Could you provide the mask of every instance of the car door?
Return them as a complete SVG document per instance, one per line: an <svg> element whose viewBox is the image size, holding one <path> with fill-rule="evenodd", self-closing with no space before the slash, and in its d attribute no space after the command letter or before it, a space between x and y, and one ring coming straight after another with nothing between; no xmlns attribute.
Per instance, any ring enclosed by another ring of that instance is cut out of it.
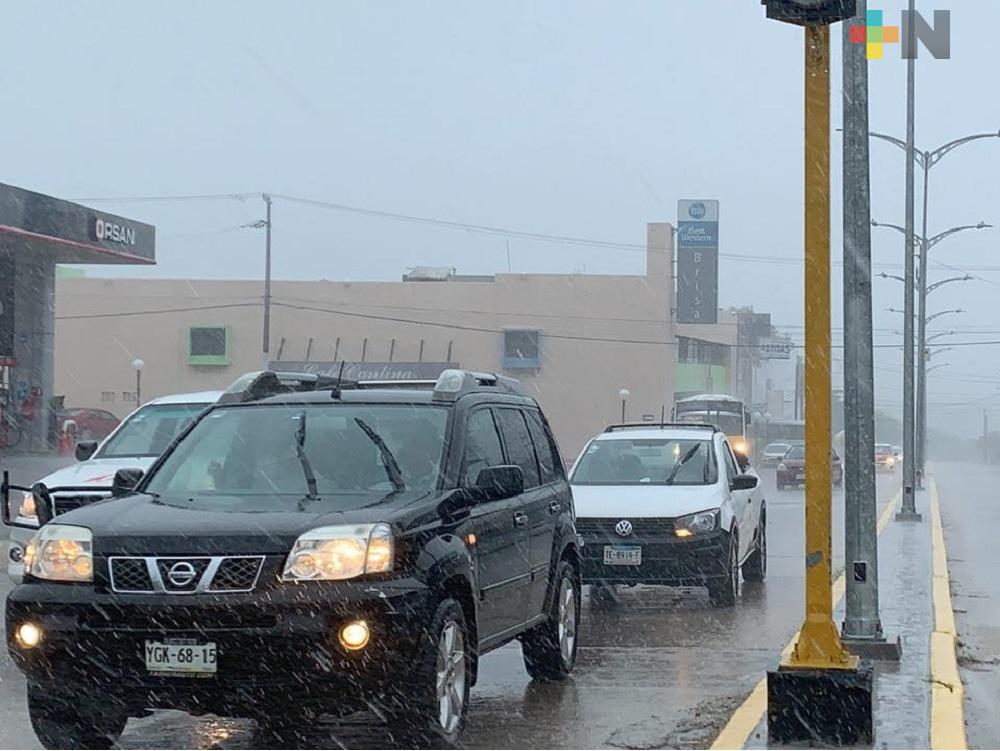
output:
<svg viewBox="0 0 1000 751"><path fill-rule="evenodd" d="M753 540L755 525L753 517L753 491L747 490L732 490L732 481L739 473L738 466L727 440L722 439L722 447L723 459L727 479L727 483L739 529L739 557L741 562L748 553Z"/></svg>
<svg viewBox="0 0 1000 751"><path fill-rule="evenodd" d="M537 454L525 413L519 408L498 408L495 412L500 427L508 462L521 467L525 478L525 493L522 500L524 509L528 516L529 563L531 576L527 602L527 618L542 614L549 578L555 524L561 509L553 486L542 482Z"/></svg>
<svg viewBox="0 0 1000 751"><path fill-rule="evenodd" d="M479 625L481 639L484 643L501 638L524 622L530 581L528 530L528 514L520 497L478 503L471 512L469 526L476 537L475 558L479 583ZM469 414L462 469L462 484L466 487L473 487L482 468L507 464L493 411L488 407L478 407Z"/></svg>

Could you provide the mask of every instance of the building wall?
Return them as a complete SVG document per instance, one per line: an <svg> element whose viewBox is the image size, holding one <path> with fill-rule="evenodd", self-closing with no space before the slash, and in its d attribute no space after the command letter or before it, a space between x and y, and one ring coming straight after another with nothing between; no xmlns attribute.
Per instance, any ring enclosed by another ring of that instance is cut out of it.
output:
<svg viewBox="0 0 1000 751"><path fill-rule="evenodd" d="M671 276L671 226L651 223L648 228L647 275L639 276L499 274L493 281L390 282L275 282L272 286L271 360L361 361L396 361L418 361L423 340L423 361L445 361L450 347L452 360L467 368L499 372L521 379L526 390L538 398L552 422L565 457L572 459L589 437L620 416L619 389L629 388L628 418L636 420L671 409L676 348L669 312L673 308ZM121 416L134 408L135 374L130 365L134 358L143 359L142 400L164 394L225 387L244 372L261 368L262 293L260 281L63 279L56 283L56 392L66 395L66 405L108 408ZM225 326L231 331L229 365L199 366L188 364L187 335L191 326ZM536 370L502 370L502 350L503 328L540 329L540 367Z"/></svg>

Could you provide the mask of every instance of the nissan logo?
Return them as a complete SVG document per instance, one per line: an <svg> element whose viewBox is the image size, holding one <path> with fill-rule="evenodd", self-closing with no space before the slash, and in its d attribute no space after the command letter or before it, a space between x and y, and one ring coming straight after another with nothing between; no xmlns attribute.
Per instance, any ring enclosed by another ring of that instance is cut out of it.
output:
<svg viewBox="0 0 1000 751"><path fill-rule="evenodd" d="M190 563L186 561L180 561L172 565L167 573L167 577L170 583L177 587L183 587L189 585L195 578L197 574L194 566Z"/></svg>
<svg viewBox="0 0 1000 751"><path fill-rule="evenodd" d="M626 537L632 534L633 526L631 522L627 520L620 520L615 526L615 531L619 536Z"/></svg>

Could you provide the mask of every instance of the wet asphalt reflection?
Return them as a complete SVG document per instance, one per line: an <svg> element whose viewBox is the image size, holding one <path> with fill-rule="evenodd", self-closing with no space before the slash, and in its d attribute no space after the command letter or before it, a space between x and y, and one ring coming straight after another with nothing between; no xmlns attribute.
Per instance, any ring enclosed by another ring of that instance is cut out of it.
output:
<svg viewBox="0 0 1000 751"><path fill-rule="evenodd" d="M617 588L615 602L599 605L584 597L577 668L571 680L561 683L531 682L523 668L519 643L509 645L483 658L478 685L473 688L464 745L471 748L596 748L707 747L732 712L778 655L802 619L803 491L775 491L772 470L763 469L768 512L768 578L763 584L743 585L743 593L735 608L722 609L711 606L703 589ZM251 721L160 711L146 718L129 720L120 748L160 748L235 749L268 747L331 748L374 748L388 745L386 729L368 714L335 720L326 718L282 738L263 736ZM0 744L5 748L39 748L27 718L23 680L4 653L0 658ZM841 490L834 493L834 561L841 560L843 531ZM880 502L888 500L898 488L898 476L879 476ZM0 588L5 595L10 586L5 579Z"/></svg>

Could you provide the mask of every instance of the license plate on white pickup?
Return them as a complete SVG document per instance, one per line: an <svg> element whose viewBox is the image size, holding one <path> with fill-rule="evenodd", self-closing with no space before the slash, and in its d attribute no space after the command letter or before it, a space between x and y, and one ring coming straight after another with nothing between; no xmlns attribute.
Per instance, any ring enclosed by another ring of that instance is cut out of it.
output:
<svg viewBox="0 0 1000 751"><path fill-rule="evenodd" d="M604 565L627 565L636 566L641 565L642 559L642 549L638 546L630 546L604 545Z"/></svg>
<svg viewBox="0 0 1000 751"><path fill-rule="evenodd" d="M178 640L161 641L145 640L145 664L149 673L163 675L181 675L189 677L202 677L215 675L217 671L217 653L216 644L212 642L197 642L193 640Z"/></svg>

